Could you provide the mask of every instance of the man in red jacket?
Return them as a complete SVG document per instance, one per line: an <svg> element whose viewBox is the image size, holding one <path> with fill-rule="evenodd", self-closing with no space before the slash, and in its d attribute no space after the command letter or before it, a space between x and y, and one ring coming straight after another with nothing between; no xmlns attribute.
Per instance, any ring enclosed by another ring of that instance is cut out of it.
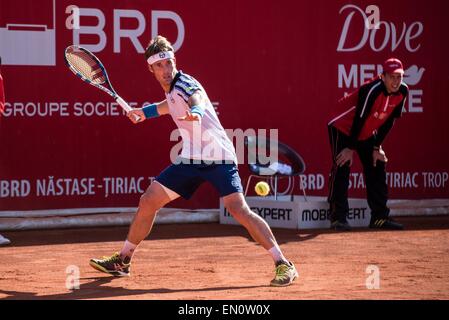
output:
<svg viewBox="0 0 449 320"><path fill-rule="evenodd" d="M338 230L351 230L346 218L349 212L348 197L348 192L350 168L353 162L354 151L358 154L363 167L367 193L368 204L371 210L370 228L397 230L403 229L402 225L389 219L389 210L387 206L388 194L385 165L388 160L382 147L382 143L392 127L396 119L400 117L408 94L408 86L402 82L404 69L401 61L395 58L390 58L384 62L382 74L362 86L357 90L339 101L340 113L329 122L328 127L333 159L333 166L330 179L328 201L330 205L331 217L331 228Z"/></svg>
<svg viewBox="0 0 449 320"><path fill-rule="evenodd" d="M5 99L4 91L3 80L1 73L1 68L0 71L0 118L4 109ZM0 245L5 245L10 243L10 240L4 237L0 234ZM0 68L1 66L1 56L0 58Z"/></svg>

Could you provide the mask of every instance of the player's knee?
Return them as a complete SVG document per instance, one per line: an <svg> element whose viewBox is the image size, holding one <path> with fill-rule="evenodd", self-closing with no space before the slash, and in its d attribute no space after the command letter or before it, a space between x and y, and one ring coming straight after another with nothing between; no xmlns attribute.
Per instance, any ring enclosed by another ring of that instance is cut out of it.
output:
<svg viewBox="0 0 449 320"><path fill-rule="evenodd" d="M246 204L242 203L233 203L228 206L227 209L234 218L239 221L248 219L252 213L248 206Z"/></svg>
<svg viewBox="0 0 449 320"><path fill-rule="evenodd" d="M140 208L144 208L146 212L156 211L160 209L160 205L156 196L153 192L146 191L140 198L139 205Z"/></svg>

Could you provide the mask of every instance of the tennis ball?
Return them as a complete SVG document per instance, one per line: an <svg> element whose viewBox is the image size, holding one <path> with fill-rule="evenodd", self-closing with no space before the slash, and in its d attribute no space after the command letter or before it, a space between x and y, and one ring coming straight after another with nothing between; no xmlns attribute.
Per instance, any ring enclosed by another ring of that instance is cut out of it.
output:
<svg viewBox="0 0 449 320"><path fill-rule="evenodd" d="M269 187L268 183L267 183L263 181L259 181L255 186L255 192L260 196L266 196L268 195L270 191L270 187Z"/></svg>

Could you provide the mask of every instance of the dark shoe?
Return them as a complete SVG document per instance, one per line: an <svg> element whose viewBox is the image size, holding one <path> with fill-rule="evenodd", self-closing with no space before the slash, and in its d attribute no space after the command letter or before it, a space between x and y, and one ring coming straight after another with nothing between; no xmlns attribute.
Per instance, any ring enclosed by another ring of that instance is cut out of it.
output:
<svg viewBox="0 0 449 320"><path fill-rule="evenodd" d="M339 231L351 231L352 229L348 222L343 222L336 220L338 221L335 221L331 222L331 229Z"/></svg>
<svg viewBox="0 0 449 320"><path fill-rule="evenodd" d="M122 261L118 253L116 253L110 257L103 257L103 259L91 259L90 264L93 268L99 271L110 274L114 276L121 277L130 275L130 264L127 264Z"/></svg>
<svg viewBox="0 0 449 320"><path fill-rule="evenodd" d="M374 219L376 220L372 220L368 228L375 229L394 230L403 230L404 228L404 226L403 225L396 222L391 219Z"/></svg>

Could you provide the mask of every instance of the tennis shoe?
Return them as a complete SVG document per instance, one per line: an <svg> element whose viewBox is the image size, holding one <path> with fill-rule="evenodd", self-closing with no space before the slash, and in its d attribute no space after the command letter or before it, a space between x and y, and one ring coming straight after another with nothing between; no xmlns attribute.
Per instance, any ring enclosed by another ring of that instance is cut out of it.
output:
<svg viewBox="0 0 449 320"><path fill-rule="evenodd" d="M273 280L271 280L270 284L271 286L282 287L291 285L294 280L298 277L298 273L293 263L291 262L279 261L276 265L275 272L275 276Z"/></svg>
<svg viewBox="0 0 449 320"><path fill-rule="evenodd" d="M120 257L119 253L115 253L110 257L104 257L101 259L90 259L90 266L99 271L110 274L117 277L130 276L130 263L128 264L124 263Z"/></svg>

